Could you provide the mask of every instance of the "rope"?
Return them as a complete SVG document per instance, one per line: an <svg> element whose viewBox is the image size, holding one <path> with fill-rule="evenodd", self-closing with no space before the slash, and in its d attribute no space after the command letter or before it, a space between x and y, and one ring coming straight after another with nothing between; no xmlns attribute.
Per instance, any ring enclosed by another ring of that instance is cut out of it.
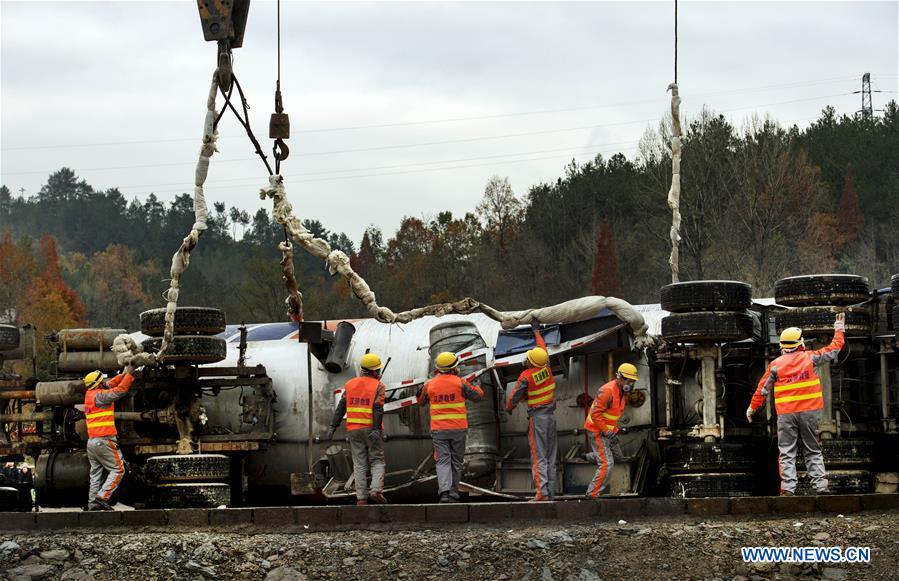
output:
<svg viewBox="0 0 899 581"><path fill-rule="evenodd" d="M269 177L269 187L260 190L260 199L272 198L273 202L273 217L299 246L314 256L325 261L331 274L340 274L346 279L353 293L363 304L370 316L382 323L407 323L426 316L441 316L449 314L468 314L479 312L499 322L506 330L535 321L543 323L557 323L582 321L599 315L606 309L610 309L622 320L628 323L635 338L635 347L639 349L650 347L656 343L656 338L648 333L648 328L641 314L624 300L611 297L592 296L569 301L545 308L506 312L499 311L470 297L454 302L440 303L396 313L390 309L379 305L375 294L364 279L352 269L348 255L339 250L332 250L327 241L313 236L293 213L292 205L287 199L282 176L274 175Z"/></svg>
<svg viewBox="0 0 899 581"><path fill-rule="evenodd" d="M681 218L679 204L681 189L680 176L681 154L681 125L679 113L680 100L677 85L673 83L667 87L672 93L671 107L672 125L671 148L672 152L672 180L666 203L672 211L672 225L670 231L670 238L672 246L669 262L672 275L672 283L679 282L679 250Z"/></svg>

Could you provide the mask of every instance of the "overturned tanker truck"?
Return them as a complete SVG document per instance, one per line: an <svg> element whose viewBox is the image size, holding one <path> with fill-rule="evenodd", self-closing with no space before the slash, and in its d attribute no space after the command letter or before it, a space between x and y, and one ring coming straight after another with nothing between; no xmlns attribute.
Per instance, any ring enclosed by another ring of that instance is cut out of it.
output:
<svg viewBox="0 0 899 581"><path fill-rule="evenodd" d="M468 406L469 428L463 486L471 500L532 497L526 410L504 411L504 390L517 379L534 339L529 327L507 330L483 314L426 317L401 326L366 320L228 325L221 310L184 306L175 312L175 339L162 367L140 369L128 396L116 404L115 421L129 470L121 500L137 507L192 507L329 503L354 498L350 455L339 433L331 442L325 436L344 383L357 374L361 357L370 351L390 360L382 379L387 388L384 424L387 472L385 493L392 502L433 499L436 494L433 450L428 430L428 411L415 404L415 395L432 373L437 353L451 350L461 358L460 374L481 385L487 397ZM899 360L896 355L899 316L899 275L892 277L892 289L871 290L865 278L849 275L815 275L778 280L774 299L752 299L750 285L733 281L694 281L663 286L660 304L636 306L652 334L662 337L653 347L635 351L632 328L608 309L585 321L541 326L555 376L560 457L557 465L559 496L583 495L594 472L583 420L598 387L610 379L621 362L638 366L640 378L620 421L624 459L614 465L611 495L744 496L776 493L778 482L772 404L750 424L743 413L768 362L777 356L780 329L801 326L810 349L829 342L835 312L847 313L847 343L836 362L820 370L824 400L820 431L832 493L895 492L899 460L896 431ZM113 373L118 365L110 347L119 329L78 329L57 333L57 380L6 379L0 387L0 457L10 460L34 457L37 500L43 506L78 506L86 503L88 475L81 375L96 368ZM141 333L132 334L149 352L158 348L164 325L164 308L141 313ZM812 493L800 459L800 492Z"/></svg>

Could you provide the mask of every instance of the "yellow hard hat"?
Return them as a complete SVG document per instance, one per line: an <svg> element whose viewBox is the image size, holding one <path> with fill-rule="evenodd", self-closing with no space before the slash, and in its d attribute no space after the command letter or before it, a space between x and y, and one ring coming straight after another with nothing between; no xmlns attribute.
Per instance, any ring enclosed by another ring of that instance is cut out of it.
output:
<svg viewBox="0 0 899 581"><path fill-rule="evenodd" d="M636 366L630 363L622 363L618 368L617 372L624 378L636 381L639 379Z"/></svg>
<svg viewBox="0 0 899 581"><path fill-rule="evenodd" d="M799 347L804 342L802 336L802 330L797 327L791 327L783 330L780 336L780 347L784 349L791 349Z"/></svg>
<svg viewBox="0 0 899 581"><path fill-rule="evenodd" d="M102 371L96 370L89 373L83 378L83 382L86 388L90 390L100 386L102 383L104 377Z"/></svg>
<svg viewBox="0 0 899 581"><path fill-rule="evenodd" d="M441 352L435 360L435 365L439 371L449 371L455 368L459 365L460 361L456 355L450 352Z"/></svg>
<svg viewBox="0 0 899 581"><path fill-rule="evenodd" d="M362 356L360 367L364 370L371 371L376 371L382 369L382 364L381 360L379 356L373 353L368 353Z"/></svg>
<svg viewBox="0 0 899 581"><path fill-rule="evenodd" d="M547 351L539 346L526 352L527 359L534 367L545 367L548 363L549 359Z"/></svg>

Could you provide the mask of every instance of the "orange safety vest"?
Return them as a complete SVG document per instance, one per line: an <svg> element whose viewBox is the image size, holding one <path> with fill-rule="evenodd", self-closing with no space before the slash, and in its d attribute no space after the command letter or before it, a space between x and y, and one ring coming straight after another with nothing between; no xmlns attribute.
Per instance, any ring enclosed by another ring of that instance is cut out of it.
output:
<svg viewBox="0 0 899 581"><path fill-rule="evenodd" d="M373 427L373 407L376 401L380 381L373 377L363 376L349 380L345 385L347 431Z"/></svg>
<svg viewBox="0 0 899 581"><path fill-rule="evenodd" d="M553 375L549 367L544 367L540 368L529 368L523 371L519 377L519 381L526 378L528 384L527 399L529 409L550 405L554 402L554 396L555 384Z"/></svg>
<svg viewBox="0 0 899 581"><path fill-rule="evenodd" d="M627 401L617 384L616 380L612 380L601 387L592 403L584 424L585 429L594 433L618 433L617 423L626 405Z"/></svg>
<svg viewBox="0 0 899 581"><path fill-rule="evenodd" d="M466 406L462 388L463 384L461 378L453 374L439 374L425 384L424 389L429 399L430 411L430 431L468 429Z"/></svg>
<svg viewBox="0 0 899 581"><path fill-rule="evenodd" d="M811 353L807 351L797 351L779 356L771 364L777 371L777 379L774 385L774 394L775 408L778 415L818 410L824 408L823 395L820 380L815 372Z"/></svg>
<svg viewBox="0 0 899 581"><path fill-rule="evenodd" d="M87 430L89 438L105 437L116 437L117 433L114 420L114 402L106 407L98 407L95 402L95 398L101 389L93 389L86 392L85 396L84 411L86 419Z"/></svg>

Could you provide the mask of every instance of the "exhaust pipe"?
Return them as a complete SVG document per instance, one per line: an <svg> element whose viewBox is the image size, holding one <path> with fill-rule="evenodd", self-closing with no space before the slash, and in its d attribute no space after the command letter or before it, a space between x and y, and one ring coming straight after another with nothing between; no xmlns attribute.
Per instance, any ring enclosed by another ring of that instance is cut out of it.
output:
<svg viewBox="0 0 899 581"><path fill-rule="evenodd" d="M356 329L350 322L342 321L337 326L335 333L334 339L325 362L325 369L330 373L339 373L345 369L350 344Z"/></svg>

